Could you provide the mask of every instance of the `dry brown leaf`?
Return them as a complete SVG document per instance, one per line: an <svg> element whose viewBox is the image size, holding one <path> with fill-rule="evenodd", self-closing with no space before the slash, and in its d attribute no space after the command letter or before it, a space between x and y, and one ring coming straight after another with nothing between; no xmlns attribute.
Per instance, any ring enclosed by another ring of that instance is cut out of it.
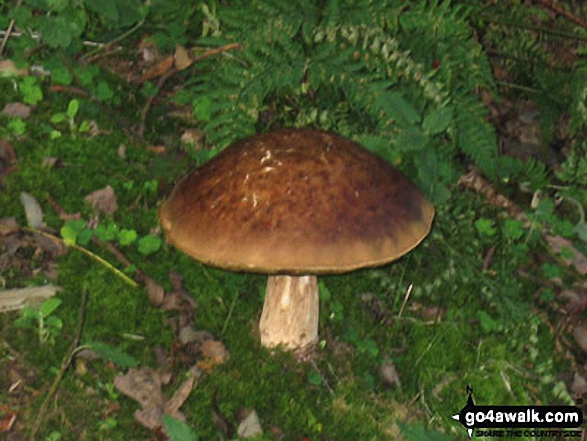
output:
<svg viewBox="0 0 587 441"><path fill-rule="evenodd" d="M437 320L437 322L441 322L446 312L445 308L437 306L427 306L422 304L418 302L413 302L408 309L411 311L417 313L423 318L427 320Z"/></svg>
<svg viewBox="0 0 587 441"><path fill-rule="evenodd" d="M180 138L181 142L185 144L190 146L196 150L202 150L202 134L200 130L194 129L186 129Z"/></svg>
<svg viewBox="0 0 587 441"><path fill-rule="evenodd" d="M573 382L570 389L573 394L574 395L580 397L587 393L587 381L583 376L576 372L575 371L573 379Z"/></svg>
<svg viewBox="0 0 587 441"><path fill-rule="evenodd" d="M7 103L2 110L2 114L9 117L25 119L29 118L32 112L32 108L22 103L16 102Z"/></svg>
<svg viewBox="0 0 587 441"><path fill-rule="evenodd" d="M161 426L165 403L165 399L160 385L170 382L170 374L166 373L150 368L132 368L123 376L117 376L114 380L115 387L122 393L137 401L141 405L141 409L136 411L134 415L136 420L142 425L150 429L154 429Z"/></svg>
<svg viewBox="0 0 587 441"><path fill-rule="evenodd" d="M145 275L145 285L151 305L158 307L162 305L164 301L165 293L164 288L159 284L154 281L149 277Z"/></svg>
<svg viewBox="0 0 587 441"><path fill-rule="evenodd" d="M389 387L396 387L396 386L401 388L401 382L395 366L393 362L389 361L384 361L379 368L379 372L385 384Z"/></svg>
<svg viewBox="0 0 587 441"><path fill-rule="evenodd" d="M115 378L114 383L115 387L122 393L137 401L141 405L141 409L136 411L134 415L136 420L143 426L152 430L162 426L162 420L163 414L167 414L181 421L185 421L185 416L179 409L189 395L195 382L195 378L191 376L180 385L170 400L166 400L162 390L162 385L170 383L171 375L168 373L160 370L149 368L132 368L123 376L119 376Z"/></svg>
<svg viewBox="0 0 587 441"><path fill-rule="evenodd" d="M15 217L7 217L9 218L4 218L0 219L0 236L8 235L17 232L20 228L17 221Z"/></svg>
<svg viewBox="0 0 587 441"><path fill-rule="evenodd" d="M44 215L40 205L35 198L31 195L25 192L21 192L20 197L22 203L24 208L28 226L32 228L44 228L46 225L43 220Z"/></svg>
<svg viewBox="0 0 587 441"><path fill-rule="evenodd" d="M6 433L11 431L13 425L16 419L17 414L8 407L6 406L0 406L0 433Z"/></svg>
<svg viewBox="0 0 587 441"><path fill-rule="evenodd" d="M176 44L175 51L175 68L179 71L183 70L189 67L193 62L190 52L183 46L179 44Z"/></svg>
<svg viewBox="0 0 587 441"><path fill-rule="evenodd" d="M171 55L166 57L160 61L154 66L149 69L139 78L138 83L141 84L146 81L154 79L162 76L172 69L175 61L173 56Z"/></svg>
<svg viewBox="0 0 587 441"><path fill-rule="evenodd" d="M91 204L93 208L99 212L104 213L110 215L115 213L118 208L116 195L113 189L109 185L104 188L97 190L85 197L85 201Z"/></svg>
<svg viewBox="0 0 587 441"><path fill-rule="evenodd" d="M21 309L25 306L37 306L56 294L61 288L50 284L46 285L5 290L0 291L0 312L4 312Z"/></svg>
<svg viewBox="0 0 587 441"><path fill-rule="evenodd" d="M202 342L201 348L201 352L203 356L210 360L213 364L218 365L224 363L229 357L229 353L222 342L214 340L206 340Z"/></svg>
<svg viewBox="0 0 587 441"><path fill-rule="evenodd" d="M573 334L575 340L579 346L583 351L587 352L587 325L579 325L574 329Z"/></svg>
<svg viewBox="0 0 587 441"><path fill-rule="evenodd" d="M24 76L29 74L27 69L18 69L13 61L9 59L0 60L0 77Z"/></svg>
<svg viewBox="0 0 587 441"><path fill-rule="evenodd" d="M237 433L239 438L251 438L262 434L263 432L257 412L253 409L245 409L240 412L241 416L239 425L237 429Z"/></svg>
<svg viewBox="0 0 587 441"><path fill-rule="evenodd" d="M192 390L195 382L195 377L188 377L180 386L173 395L171 399L165 404L165 413L181 421L185 421L185 416L178 410L183 404L188 397Z"/></svg>

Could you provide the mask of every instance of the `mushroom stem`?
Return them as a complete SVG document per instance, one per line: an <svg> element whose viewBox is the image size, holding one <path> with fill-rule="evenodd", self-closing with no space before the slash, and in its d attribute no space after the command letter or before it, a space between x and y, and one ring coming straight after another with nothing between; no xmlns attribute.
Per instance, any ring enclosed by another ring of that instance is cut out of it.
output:
<svg viewBox="0 0 587 441"><path fill-rule="evenodd" d="M272 348L282 344L285 348L298 351L306 349L318 342L319 292L316 276L292 276L278 275L280 276L269 276L263 310L260 321L260 334L262 346Z"/></svg>

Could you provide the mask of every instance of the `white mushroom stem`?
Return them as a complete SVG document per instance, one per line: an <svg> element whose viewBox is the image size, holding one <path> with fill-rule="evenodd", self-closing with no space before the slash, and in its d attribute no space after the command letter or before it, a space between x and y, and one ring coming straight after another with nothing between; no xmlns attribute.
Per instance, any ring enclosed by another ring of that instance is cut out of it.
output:
<svg viewBox="0 0 587 441"><path fill-rule="evenodd" d="M260 321L260 335L262 346L272 348L282 344L285 348L299 351L307 348L317 343L318 339L319 295L317 276L300 276L296 277L279 275L280 276L270 276L268 281L263 310Z"/></svg>

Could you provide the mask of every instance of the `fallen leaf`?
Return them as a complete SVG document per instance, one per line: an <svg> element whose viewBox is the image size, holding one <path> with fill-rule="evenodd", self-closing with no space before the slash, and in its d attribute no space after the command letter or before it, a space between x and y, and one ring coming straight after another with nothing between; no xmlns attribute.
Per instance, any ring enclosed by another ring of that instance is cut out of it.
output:
<svg viewBox="0 0 587 441"><path fill-rule="evenodd" d="M11 103L7 103L2 110L2 114L9 117L25 119L29 118L32 112L31 107L22 103L16 102Z"/></svg>
<svg viewBox="0 0 587 441"><path fill-rule="evenodd" d="M183 70L189 67L193 62L190 52L183 46L179 44L176 44L175 53L174 55L175 59L175 68L179 71Z"/></svg>
<svg viewBox="0 0 587 441"><path fill-rule="evenodd" d="M411 311L417 313L425 319L430 320L436 320L439 322L441 322L446 312L445 308L438 306L426 306L418 302L413 302L408 309Z"/></svg>
<svg viewBox="0 0 587 441"><path fill-rule="evenodd" d="M54 296L61 288L50 284L41 286L12 289L0 291L0 312L4 312L21 309L25 306L36 306L42 303L46 300Z"/></svg>
<svg viewBox="0 0 587 441"><path fill-rule="evenodd" d="M587 393L587 381L583 376L576 372L575 371L573 379L573 382L570 389L574 396L582 397L583 395Z"/></svg>
<svg viewBox="0 0 587 441"><path fill-rule="evenodd" d="M396 387L396 386L401 388L401 382L394 363L390 361L384 361L380 366L379 371L380 375L387 387Z"/></svg>
<svg viewBox="0 0 587 441"><path fill-rule="evenodd" d="M188 344L196 344L201 345L205 341L209 340L213 340L213 336L209 331L203 330L196 330L191 323L187 325L182 327L181 327L178 333L178 338L181 343L185 345Z"/></svg>
<svg viewBox="0 0 587 441"><path fill-rule="evenodd" d="M4 218L0 219L0 236L3 236L12 234L18 231L20 228L17 222L15 217L7 217L9 218Z"/></svg>
<svg viewBox="0 0 587 441"><path fill-rule="evenodd" d="M165 398L161 389L161 385L168 383L170 379L170 375L151 368L132 368L123 376L119 376L115 377L114 382L115 387L122 393L140 403L141 409L136 411L134 415L136 420L142 425L150 429L154 429L161 426L165 402Z"/></svg>
<svg viewBox="0 0 587 441"><path fill-rule="evenodd" d="M165 403L165 413L174 417L181 421L185 421L185 416L178 410L183 404L188 397L192 390L195 382L195 378L190 376L189 378L185 380L175 392L170 400Z"/></svg>
<svg viewBox="0 0 587 441"><path fill-rule="evenodd" d="M9 59L0 60L0 77L24 76L29 74L27 69L18 69L13 61Z"/></svg>
<svg viewBox="0 0 587 441"><path fill-rule="evenodd" d="M578 317L587 307L587 285L583 286L579 283L575 283L572 289L563 290L559 295L561 299L565 301L564 307L567 312L572 316Z"/></svg>
<svg viewBox="0 0 587 441"><path fill-rule="evenodd" d="M200 130L194 129L188 129L183 132L180 138L181 142L192 147L196 150L202 150L202 134Z"/></svg>
<svg viewBox="0 0 587 441"><path fill-rule="evenodd" d="M115 213L118 208L116 195L113 189L109 185L104 188L97 190L85 197L85 201L92 204L92 207L99 212L104 213L110 215Z"/></svg>
<svg viewBox="0 0 587 441"><path fill-rule="evenodd" d="M205 340L201 346L201 352L203 356L207 358L211 361L216 365L222 364L229 358L229 354L222 342L214 340Z"/></svg>
<svg viewBox="0 0 587 441"><path fill-rule="evenodd" d="M160 370L149 368L132 368L123 376L119 376L115 378L114 383L115 387L122 393L137 401L141 405L141 409L136 411L134 415L136 420L143 426L152 430L162 426L162 422L163 414L167 414L180 421L185 421L185 415L179 409L191 392L196 379L192 375L183 382L173 395L171 399L166 400L162 390L162 385L168 384L171 378L170 374Z"/></svg>
<svg viewBox="0 0 587 441"><path fill-rule="evenodd" d="M574 329L573 334L574 337L577 343L583 350L583 351L587 352L587 325L579 325Z"/></svg>
<svg viewBox="0 0 587 441"><path fill-rule="evenodd" d="M5 406L0 406L0 433L6 433L11 431L13 425L16 419L17 414Z"/></svg>
<svg viewBox="0 0 587 441"><path fill-rule="evenodd" d="M244 416L240 420L237 430L238 438L251 438L262 434L263 432L257 412L253 409L245 409L239 413Z"/></svg>
<svg viewBox="0 0 587 441"><path fill-rule="evenodd" d="M20 197L22 203L24 208L28 226L32 228L43 228L47 225L43 221L43 212L39 204L35 198L31 195L25 192L21 192Z"/></svg>
<svg viewBox="0 0 587 441"><path fill-rule="evenodd" d="M164 288L159 284L154 281L149 277L145 275L145 287L147 291L148 297L150 302L152 306L158 307L162 305L164 300L165 294Z"/></svg>
<svg viewBox="0 0 587 441"><path fill-rule="evenodd" d="M174 66L174 56L170 55L158 62L154 66L143 73L137 82L140 84L144 83L146 81L154 79L160 77L165 74L169 72Z"/></svg>

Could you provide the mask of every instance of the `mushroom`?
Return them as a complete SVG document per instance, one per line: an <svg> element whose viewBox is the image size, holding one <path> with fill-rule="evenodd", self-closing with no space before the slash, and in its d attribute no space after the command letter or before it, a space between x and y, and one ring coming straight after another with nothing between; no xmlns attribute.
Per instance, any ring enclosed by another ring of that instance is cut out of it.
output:
<svg viewBox="0 0 587 441"><path fill-rule="evenodd" d="M400 257L418 245L429 232L434 214L434 207L413 184L387 162L352 141L328 132L303 129L284 129L239 140L191 173L178 184L159 212L160 221L169 241L182 251L203 263L231 270L270 274L260 324L261 345L272 348L281 345L288 349L303 351L318 342L319 289L316 275L347 272L364 267L383 265Z"/></svg>

